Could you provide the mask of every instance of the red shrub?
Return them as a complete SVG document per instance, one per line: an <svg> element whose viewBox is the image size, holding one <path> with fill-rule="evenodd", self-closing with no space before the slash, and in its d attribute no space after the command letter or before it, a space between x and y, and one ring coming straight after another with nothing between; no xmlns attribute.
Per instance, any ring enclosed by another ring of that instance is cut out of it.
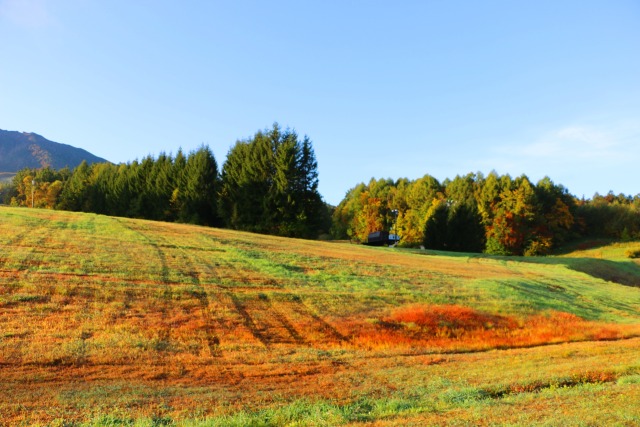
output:
<svg viewBox="0 0 640 427"><path fill-rule="evenodd" d="M343 325L352 343L369 348L418 345L446 349L450 351L465 351L495 348L511 348L535 346L552 343L591 340L601 340L616 339L634 334L637 329L629 330L620 325L613 325L587 321L571 313L553 312L531 316L524 319L483 313L468 307L453 305L422 305L416 304L398 308L377 322L352 321Z"/></svg>
<svg viewBox="0 0 640 427"><path fill-rule="evenodd" d="M383 319L383 322L391 324L414 324L419 327L425 332L431 331L432 332L446 328L451 330L468 331L491 329L502 327L509 327L513 322L509 319L505 317L487 314L479 312L471 308L457 305L412 305L396 309L390 316Z"/></svg>

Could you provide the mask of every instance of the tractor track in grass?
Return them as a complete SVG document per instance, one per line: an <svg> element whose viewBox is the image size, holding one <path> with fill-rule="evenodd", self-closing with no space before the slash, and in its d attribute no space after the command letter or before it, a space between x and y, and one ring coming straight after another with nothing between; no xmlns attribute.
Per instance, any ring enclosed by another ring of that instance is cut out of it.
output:
<svg viewBox="0 0 640 427"><path fill-rule="evenodd" d="M332 341L343 341L347 340L339 332L307 307L298 296L284 290L279 286L264 286L265 282L271 285L272 281L251 277L236 268L221 256L214 256L225 252L224 248L206 248L210 250L186 251L191 266L197 265L203 276L208 277L213 283L209 286L198 283L201 289L210 289L209 294L214 294L217 302L230 304L241 321L243 327L248 330L255 339L267 348L277 344L294 345L311 345L311 341L307 338L310 332L320 331ZM229 279L242 282L255 282L263 286L240 286L235 283L229 283ZM220 271L234 271L235 276L224 277ZM297 320L304 320L303 322L295 321L290 317L293 312ZM308 327L304 329L299 328L301 323ZM267 295L266 291L273 295Z"/></svg>
<svg viewBox="0 0 640 427"><path fill-rule="evenodd" d="M314 335L319 335L322 342L346 343L350 340L317 314L312 311L299 295L293 294L276 294L272 297L279 305L283 306L282 312L289 313L291 317L295 316L299 321L297 323L304 325L306 330Z"/></svg>
<svg viewBox="0 0 640 427"><path fill-rule="evenodd" d="M313 378L317 376L333 375L347 371L366 372L372 364L377 366L375 354L355 359L349 364L336 364L328 357L309 364L293 364L285 366L278 362L268 363L247 363L238 361L230 365L219 365L217 370L208 370L206 375L202 375L196 370L207 365L193 366L196 371L193 376L179 377L174 375L149 377L127 364L111 364L89 363L81 365L42 365L37 363L21 364L3 362L0 366L7 369L2 376L4 384L22 384L29 381L30 373L35 369L42 374L38 384L53 386L68 383L70 379L77 378L91 379L95 381L108 381L112 379L132 381L162 380L167 385L206 385L212 382L225 384L229 386L237 386L246 381L278 381L285 378ZM639 375L639 370L619 371L603 367L588 370L568 372L564 375L558 372L547 378L528 380L522 379L493 387L489 385L479 385L474 388L480 393L473 399L497 399L525 393L536 393L546 389L579 386L587 384L604 384L617 382L620 378ZM423 366L449 364L489 363L486 359L468 360L469 355L461 354L456 357L443 358L432 355L419 364L411 363L406 366ZM392 356L404 360L425 358L420 355L397 355ZM521 354L526 354L529 349L519 349ZM392 362L394 367L404 362Z"/></svg>
<svg viewBox="0 0 640 427"><path fill-rule="evenodd" d="M262 287L247 287L243 290L233 286L220 285L223 281L220 269L230 268L236 276L230 276L231 280L250 281L249 277L240 270L231 267L223 260L218 259L214 261L208 256L223 251L218 249L214 251L191 251L174 244L166 238L162 238L154 242L158 250L164 249L175 258L179 258L180 265L175 271L184 275L186 280L179 284L191 286L190 295L198 300L211 356L220 355L221 336L217 331L230 332L235 322L225 322L213 313L228 312L230 308L235 313L232 317L240 322L235 327L242 326L262 345L269 348L274 344L289 344L302 345L305 341L285 315L273 307L266 296L260 292L256 297L255 293L264 291ZM210 284L203 284L200 277L204 275L214 281ZM216 306L215 310L211 309L212 304ZM256 279L260 284L264 281ZM282 290L276 286L275 290Z"/></svg>
<svg viewBox="0 0 640 427"><path fill-rule="evenodd" d="M168 333L165 340L170 341L171 324L167 322L168 312L171 308L170 303L172 298L171 287L190 285L189 295L197 300L200 308L200 312L204 325L202 329L210 356L215 357L221 356L220 346L221 341L217 331L222 326L220 320L212 314L211 303L208 293L201 283L200 274L187 250L170 242L162 236L156 235L159 239L154 240L141 231L125 224L120 223L124 226L144 237L155 250L160 258L162 266L162 286L170 293L164 293L163 316L163 322L168 325L166 329ZM184 272L188 278L186 282L170 280L171 265L168 258L175 260L179 255L180 272Z"/></svg>
<svg viewBox="0 0 640 427"><path fill-rule="evenodd" d="M173 294L169 280L169 268L166 256L156 241L143 232L139 229L132 227L133 223L125 221L118 218L116 220L123 226L142 238L154 251L160 266L160 282L162 285L162 292L158 309L161 315L161 326L159 329L157 338L154 345L154 349L158 358L154 363L161 366L162 371L157 377L161 379L168 377L167 366L167 362L168 358L166 354L170 347L171 332L172 326L168 319L171 308L171 302Z"/></svg>
<svg viewBox="0 0 640 427"><path fill-rule="evenodd" d="M206 344L212 358L221 356L220 346L221 342L219 335L217 331L223 326L218 318L213 315L212 302L209 294L202 284L200 278L200 273L194 264L193 258L189 256L188 251L183 248L166 245L166 248L179 253L181 264L186 271L191 288L188 293L199 302L200 312L204 325L202 329L205 335Z"/></svg>
<svg viewBox="0 0 640 427"><path fill-rule="evenodd" d="M30 274L38 269L42 261L42 254L38 257L36 252L38 247L44 242L44 236L37 231L46 221L43 219L35 221L35 228L25 227L14 235L5 243L0 251L0 269L4 269L11 264L15 264L18 266L10 270L15 271L15 275L1 275L0 280L5 278L6 282L0 281L0 294L5 293L14 293L18 291L23 287L22 281L23 275Z"/></svg>

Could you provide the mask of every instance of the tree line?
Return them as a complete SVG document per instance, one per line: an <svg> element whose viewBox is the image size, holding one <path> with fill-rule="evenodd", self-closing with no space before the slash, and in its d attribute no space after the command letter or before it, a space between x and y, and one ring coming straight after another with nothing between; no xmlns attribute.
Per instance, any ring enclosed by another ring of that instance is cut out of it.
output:
<svg viewBox="0 0 640 427"><path fill-rule="evenodd" d="M416 180L372 179L368 184L360 183L350 190L334 211L332 231L335 238L347 238L353 241L365 242L369 233L384 229L400 236L400 245L411 247L423 246L430 249L470 252L483 252L502 255L543 255L571 240L587 237L601 237L617 239L640 239L640 194L634 197L609 193L605 197L597 194L590 200L578 199L570 194L562 185L557 185L547 177L534 184L525 175L515 178L493 172L486 176L480 173L472 173L441 182L429 175Z"/></svg>
<svg viewBox="0 0 640 427"><path fill-rule="evenodd" d="M221 171L211 150L206 145L186 154L180 149L175 156L163 153L124 164L101 163L89 164L83 162L72 171L67 168L57 171L49 168L37 169L23 169L16 174L11 185L4 188L2 196L5 202L15 206L30 206L97 213L108 215L215 226L293 237L314 238L330 230L330 212L318 192L317 163L311 141L305 136L301 140L293 130L282 130L276 122L271 129L257 132L252 138L236 142L229 152Z"/></svg>
<svg viewBox="0 0 640 427"><path fill-rule="evenodd" d="M416 179L377 179L355 185L335 209L324 203L318 191L317 163L311 141L289 129L283 130L275 123L272 128L256 132L252 138L237 141L231 148L221 169L210 149L204 145L189 154L179 150L175 156L163 153L124 164L98 163L90 165L84 162L73 170L25 169L17 173L11 184L0 186L0 199L12 205L71 210L118 216L190 223L292 237L317 238L330 232L332 238L365 243L370 232L387 231L398 235L402 246L466 252L482 252L505 255L544 255L571 240L586 237L601 237L626 240L640 239L640 196L596 195L591 200L579 199L547 177L534 184L524 175L514 178L508 175L472 173L441 182L429 175Z"/></svg>

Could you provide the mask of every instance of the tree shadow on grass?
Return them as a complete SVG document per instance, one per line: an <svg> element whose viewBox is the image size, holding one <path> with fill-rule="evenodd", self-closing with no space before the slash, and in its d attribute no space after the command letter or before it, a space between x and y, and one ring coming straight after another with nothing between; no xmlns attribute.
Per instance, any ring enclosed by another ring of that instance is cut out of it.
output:
<svg viewBox="0 0 640 427"><path fill-rule="evenodd" d="M599 238L591 238L589 239L583 239L576 241L571 242L553 251L553 255L568 255L574 252L600 248L608 246L617 241L613 239Z"/></svg>
<svg viewBox="0 0 640 427"><path fill-rule="evenodd" d="M640 287L640 266L634 262L624 261L616 261L588 258L567 258L561 263L565 263L569 268L589 275L593 277L627 286Z"/></svg>
<svg viewBox="0 0 640 427"><path fill-rule="evenodd" d="M411 252L423 255L427 255L444 256L456 258L468 258L470 261L476 259L488 259L504 263L509 262L517 262L547 265L564 265L575 271L587 274L595 278L627 286L636 287L640 287L640 264L632 261L617 261L587 257L572 258L568 257L533 257L511 256L499 256L475 253L451 252L427 250L412 250ZM607 245L606 240L599 241L603 247Z"/></svg>

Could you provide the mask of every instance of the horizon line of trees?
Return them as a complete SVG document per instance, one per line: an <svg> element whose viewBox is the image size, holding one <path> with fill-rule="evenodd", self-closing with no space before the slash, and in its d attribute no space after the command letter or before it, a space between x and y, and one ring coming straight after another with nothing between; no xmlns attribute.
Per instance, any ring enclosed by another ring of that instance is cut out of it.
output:
<svg viewBox="0 0 640 427"><path fill-rule="evenodd" d="M547 176L534 185L525 174L516 178L492 172L486 176L481 173L471 173L440 182L429 174L416 180L371 179L368 184L360 183L347 192L346 196L334 210L332 233L335 238L342 238L365 243L369 233L384 230L397 234L400 238L400 246L464 252L482 252L501 255L545 255L571 240L587 237L601 237L625 240L640 239L640 194L634 197L610 193L604 196L596 193L592 200L579 199L569 193L565 187L555 184Z"/></svg>
<svg viewBox="0 0 640 427"><path fill-rule="evenodd" d="M330 230L330 212L317 190L318 184L317 163L311 141L306 135L301 141L295 131L282 129L275 122L272 128L258 132L250 139L237 141L231 149L221 171L210 148L204 145L186 155L180 148L175 156L162 153L155 158L149 155L141 160L120 164L83 162L72 171L68 167L57 171L50 168L24 169L18 172L2 195L5 202L15 206L30 206L172 222L180 222L222 227L291 237L314 238Z"/></svg>
<svg viewBox="0 0 640 427"><path fill-rule="evenodd" d="M640 239L640 194L634 197L609 193L603 196L596 193L591 200L579 199L547 177L534 184L524 175L514 178L508 175L473 173L440 182L428 174L418 179L373 179L367 184L361 183L349 190L337 207L326 205L319 194L317 163L309 137L299 138L295 131L281 129L275 122L272 128L259 131L251 138L237 141L230 149L221 170L209 147L203 146L187 154L180 149L175 156L162 153L156 158L150 156L124 164L98 163L90 165L84 162L74 169L24 169L18 172L10 185L0 185L0 201L16 206L31 206L173 222L182 222L291 237L349 239L355 242L366 242L369 232L388 231L399 236L401 246L465 252L482 252L505 255L544 255L571 240L586 237L601 237L625 240Z"/></svg>

